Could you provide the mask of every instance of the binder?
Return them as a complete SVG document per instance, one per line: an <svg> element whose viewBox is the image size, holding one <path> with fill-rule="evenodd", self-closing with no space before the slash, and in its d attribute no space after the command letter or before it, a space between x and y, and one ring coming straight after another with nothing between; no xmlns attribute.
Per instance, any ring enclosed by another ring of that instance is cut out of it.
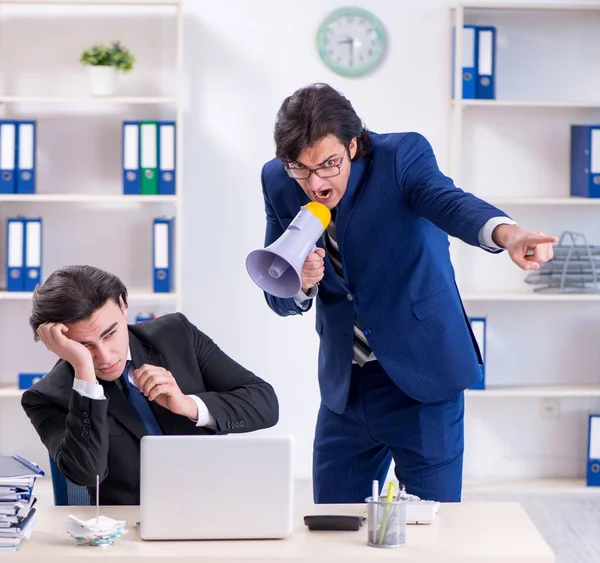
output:
<svg viewBox="0 0 600 563"><path fill-rule="evenodd" d="M587 471L587 486L600 486L600 414L591 414L589 418L588 450Z"/></svg>
<svg viewBox="0 0 600 563"><path fill-rule="evenodd" d="M571 125L570 172L571 195L592 198L600 198L600 125Z"/></svg>
<svg viewBox="0 0 600 563"><path fill-rule="evenodd" d="M174 274L173 265L173 218L167 218L161 217L154 220L153 231L153 284L154 292L159 293L166 293L171 291L173 286L173 278Z"/></svg>
<svg viewBox="0 0 600 563"><path fill-rule="evenodd" d="M9 479L15 479L42 476L46 476L44 470L36 464L27 460L21 456L17 455L0 455L0 480Z"/></svg>
<svg viewBox="0 0 600 563"><path fill-rule="evenodd" d="M22 194L31 194L35 193L36 144L36 121L17 121L17 170L15 192Z"/></svg>
<svg viewBox="0 0 600 563"><path fill-rule="evenodd" d="M495 88L496 82L495 78L496 70L496 28L492 26L477 26L476 49L477 47L477 59L476 88L475 97L479 99L495 99Z"/></svg>
<svg viewBox="0 0 600 563"><path fill-rule="evenodd" d="M140 313L136 316L135 321L137 323L146 322L154 319L155 315L152 313L141 312L143 313Z"/></svg>
<svg viewBox="0 0 600 563"><path fill-rule="evenodd" d="M7 291L24 291L25 285L24 259L25 255L25 221L21 218L8 218L6 224L6 276L7 274L6 287Z"/></svg>
<svg viewBox="0 0 600 563"><path fill-rule="evenodd" d="M175 195L175 189L176 150L176 130L175 121L163 121L158 123L158 152L159 156L158 167L158 194L165 195Z"/></svg>
<svg viewBox="0 0 600 563"><path fill-rule="evenodd" d="M140 156L141 178L141 184L140 193L146 195L156 195L158 191L158 181L157 177L158 169L158 146L157 121L142 121L140 124Z"/></svg>
<svg viewBox="0 0 600 563"><path fill-rule="evenodd" d="M36 218L34 219L25 219L25 257L24 264L25 272L24 291L34 291L41 280L42 244L42 218Z"/></svg>
<svg viewBox="0 0 600 563"><path fill-rule="evenodd" d="M45 374L43 373L18 373L18 388L23 390L31 388L32 386L43 378Z"/></svg>
<svg viewBox="0 0 600 563"><path fill-rule="evenodd" d="M485 375L486 347L486 318L482 317L471 317L469 318L472 333L481 354L481 362L482 379L471 386L470 389L478 389L482 390L485 389Z"/></svg>
<svg viewBox="0 0 600 563"><path fill-rule="evenodd" d="M140 193L140 133L140 124L136 121L124 121L122 128L122 157L123 179L123 193L126 195L139 195Z"/></svg>
<svg viewBox="0 0 600 563"><path fill-rule="evenodd" d="M477 96L475 90L476 80L477 48L476 44L477 36L477 27L473 25L464 25L462 35L462 51L460 59L462 67L462 99L473 99ZM454 65L455 55L453 59L452 88L452 97L455 98ZM456 55L455 47L456 43L456 32L454 28L453 33L453 52Z"/></svg>
<svg viewBox="0 0 600 563"><path fill-rule="evenodd" d="M15 193L16 156L16 126L14 122L3 120L0 123L0 193Z"/></svg>

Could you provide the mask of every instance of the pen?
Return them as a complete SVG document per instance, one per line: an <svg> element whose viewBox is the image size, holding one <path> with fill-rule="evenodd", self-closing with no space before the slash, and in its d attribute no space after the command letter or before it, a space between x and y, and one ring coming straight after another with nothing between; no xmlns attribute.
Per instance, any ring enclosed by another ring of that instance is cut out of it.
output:
<svg viewBox="0 0 600 563"><path fill-rule="evenodd" d="M97 475L96 478L96 525L98 525L99 513L99 475Z"/></svg>
<svg viewBox="0 0 600 563"><path fill-rule="evenodd" d="M389 518L390 508L389 503L393 502L393 497L395 486L394 482L389 482L388 489L386 499L386 503L385 510L381 526L380 525L378 542L379 544L383 543L388 523Z"/></svg>
<svg viewBox="0 0 600 563"><path fill-rule="evenodd" d="M379 490L379 484L378 480L373 480L372 485L372 509L371 516L373 520L372 529L372 542L376 543L377 534L378 512Z"/></svg>

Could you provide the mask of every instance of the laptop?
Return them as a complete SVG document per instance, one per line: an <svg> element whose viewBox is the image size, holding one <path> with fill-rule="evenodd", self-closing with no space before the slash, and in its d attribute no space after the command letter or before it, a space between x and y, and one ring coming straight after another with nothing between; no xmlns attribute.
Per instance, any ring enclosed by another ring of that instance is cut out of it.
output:
<svg viewBox="0 0 600 563"><path fill-rule="evenodd" d="M145 540L281 539L289 536L293 529L293 485L294 441L291 436L281 437L247 434L230 435L174 436L144 436L141 441L140 490L140 511L139 534Z"/></svg>

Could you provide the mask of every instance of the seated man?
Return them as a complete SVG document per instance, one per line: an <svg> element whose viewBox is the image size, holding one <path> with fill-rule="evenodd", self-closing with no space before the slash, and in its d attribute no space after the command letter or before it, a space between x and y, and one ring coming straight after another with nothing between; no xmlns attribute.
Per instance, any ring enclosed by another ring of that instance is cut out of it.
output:
<svg viewBox="0 0 600 563"><path fill-rule="evenodd" d="M128 326L126 319L127 289L116 276L90 266L70 266L56 271L34 292L30 323L36 340L40 339L60 359L44 378L23 394L22 406L61 472L74 483L88 487L91 498L95 498L96 475L101 479L100 504L139 505L140 467L140 439L146 434L212 434L248 432L273 426L278 422L278 401L272 387L229 357L180 313L169 314L144 323Z"/></svg>

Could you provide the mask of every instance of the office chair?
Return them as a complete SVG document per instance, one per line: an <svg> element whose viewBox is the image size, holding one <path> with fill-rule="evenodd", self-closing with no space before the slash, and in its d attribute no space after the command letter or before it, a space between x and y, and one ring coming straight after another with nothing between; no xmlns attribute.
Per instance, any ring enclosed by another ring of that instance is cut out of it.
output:
<svg viewBox="0 0 600 563"><path fill-rule="evenodd" d="M90 499L87 487L76 485L68 479L61 473L51 455L49 455L55 506L86 506L90 505Z"/></svg>

